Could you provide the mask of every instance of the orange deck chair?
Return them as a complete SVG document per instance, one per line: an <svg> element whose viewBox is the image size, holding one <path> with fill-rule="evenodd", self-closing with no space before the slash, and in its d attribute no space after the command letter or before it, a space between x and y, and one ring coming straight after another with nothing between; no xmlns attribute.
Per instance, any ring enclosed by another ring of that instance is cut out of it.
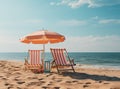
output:
<svg viewBox="0 0 120 89"><path fill-rule="evenodd" d="M69 58L71 57L69 57L67 52L66 49L56 49L50 48L53 58L52 65L51 67L53 67L53 64L55 68L56 67L59 74L61 72L59 71L69 70L73 70L74 73L75 71L73 65L74 67L74 61ZM68 69L68 67L69 67L69 68Z"/></svg>
<svg viewBox="0 0 120 89"><path fill-rule="evenodd" d="M43 50L28 50L28 56L26 60L25 58L25 64L24 62L25 68L25 70L30 70L34 71L34 70L39 72L43 72L44 68L43 67L43 59L42 58L43 54ZM29 62L28 63L28 61L29 61Z"/></svg>

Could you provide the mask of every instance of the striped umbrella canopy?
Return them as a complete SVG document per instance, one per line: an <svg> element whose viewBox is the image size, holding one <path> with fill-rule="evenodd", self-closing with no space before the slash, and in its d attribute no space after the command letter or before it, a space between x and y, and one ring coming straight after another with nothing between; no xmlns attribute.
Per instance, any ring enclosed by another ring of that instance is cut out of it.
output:
<svg viewBox="0 0 120 89"><path fill-rule="evenodd" d="M47 30L39 30L41 31L34 32L30 34L29 34L26 36L20 39L20 41L24 43L28 43L29 45L29 43L36 44L43 44L52 43L56 43L63 42L65 39L66 38L62 35L58 33L49 31Z"/></svg>
<svg viewBox="0 0 120 89"><path fill-rule="evenodd" d="M45 44L52 43L50 44L62 42L65 40L65 36L62 35L58 33L49 31L47 30L40 30L38 31L37 31L27 35L20 39L21 42L29 44L31 43L32 44L43 44L43 49L45 53Z"/></svg>

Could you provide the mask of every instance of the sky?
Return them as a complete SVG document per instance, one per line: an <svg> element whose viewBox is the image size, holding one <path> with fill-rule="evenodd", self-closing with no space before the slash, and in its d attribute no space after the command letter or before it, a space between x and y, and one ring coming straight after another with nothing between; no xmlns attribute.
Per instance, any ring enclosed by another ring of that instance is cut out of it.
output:
<svg viewBox="0 0 120 89"><path fill-rule="evenodd" d="M25 52L29 49L42 49L42 44L37 45L33 44L25 44L20 42L20 38L21 38L30 33L40 30L45 29L59 33L65 36L66 40L64 42L56 44L46 44L46 51L49 51L51 47L52 48L66 48L68 51L73 52L120 52L120 0L0 0L0 52Z"/></svg>

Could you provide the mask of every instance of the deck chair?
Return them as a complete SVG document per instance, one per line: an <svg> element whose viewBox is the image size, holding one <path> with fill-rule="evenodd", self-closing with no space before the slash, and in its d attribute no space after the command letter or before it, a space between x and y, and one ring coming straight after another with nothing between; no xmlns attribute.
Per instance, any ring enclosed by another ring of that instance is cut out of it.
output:
<svg viewBox="0 0 120 89"><path fill-rule="evenodd" d="M25 68L25 70L31 70L35 72L35 71L39 72L43 72L44 68L43 67L43 61L42 57L43 53L43 50L28 50L28 56L26 60L25 58L25 64L24 62Z"/></svg>
<svg viewBox="0 0 120 89"><path fill-rule="evenodd" d="M58 73L60 73L60 71L68 70L73 70L73 72L75 72L74 67L73 68L74 64L73 60L71 61L69 56L68 55L67 51L65 50L67 49L56 49L50 48L52 55L53 59L51 68L52 66L53 68L53 66L57 68ZM69 69L68 68L69 66Z"/></svg>

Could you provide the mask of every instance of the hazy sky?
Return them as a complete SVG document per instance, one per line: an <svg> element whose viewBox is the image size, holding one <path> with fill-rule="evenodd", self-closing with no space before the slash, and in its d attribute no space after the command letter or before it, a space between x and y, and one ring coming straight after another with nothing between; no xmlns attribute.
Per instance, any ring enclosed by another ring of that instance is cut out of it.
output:
<svg viewBox="0 0 120 89"><path fill-rule="evenodd" d="M28 50L29 49L42 49L42 45L30 45L22 43L18 40L22 37L32 32L37 31L44 28L48 30L57 32L65 36L66 38L65 42L57 44L46 44L46 51L49 51L49 48L52 47L66 48L69 51L91 52L106 52L104 51L111 52L120 52L120 0L0 0L0 52L24 52Z"/></svg>

